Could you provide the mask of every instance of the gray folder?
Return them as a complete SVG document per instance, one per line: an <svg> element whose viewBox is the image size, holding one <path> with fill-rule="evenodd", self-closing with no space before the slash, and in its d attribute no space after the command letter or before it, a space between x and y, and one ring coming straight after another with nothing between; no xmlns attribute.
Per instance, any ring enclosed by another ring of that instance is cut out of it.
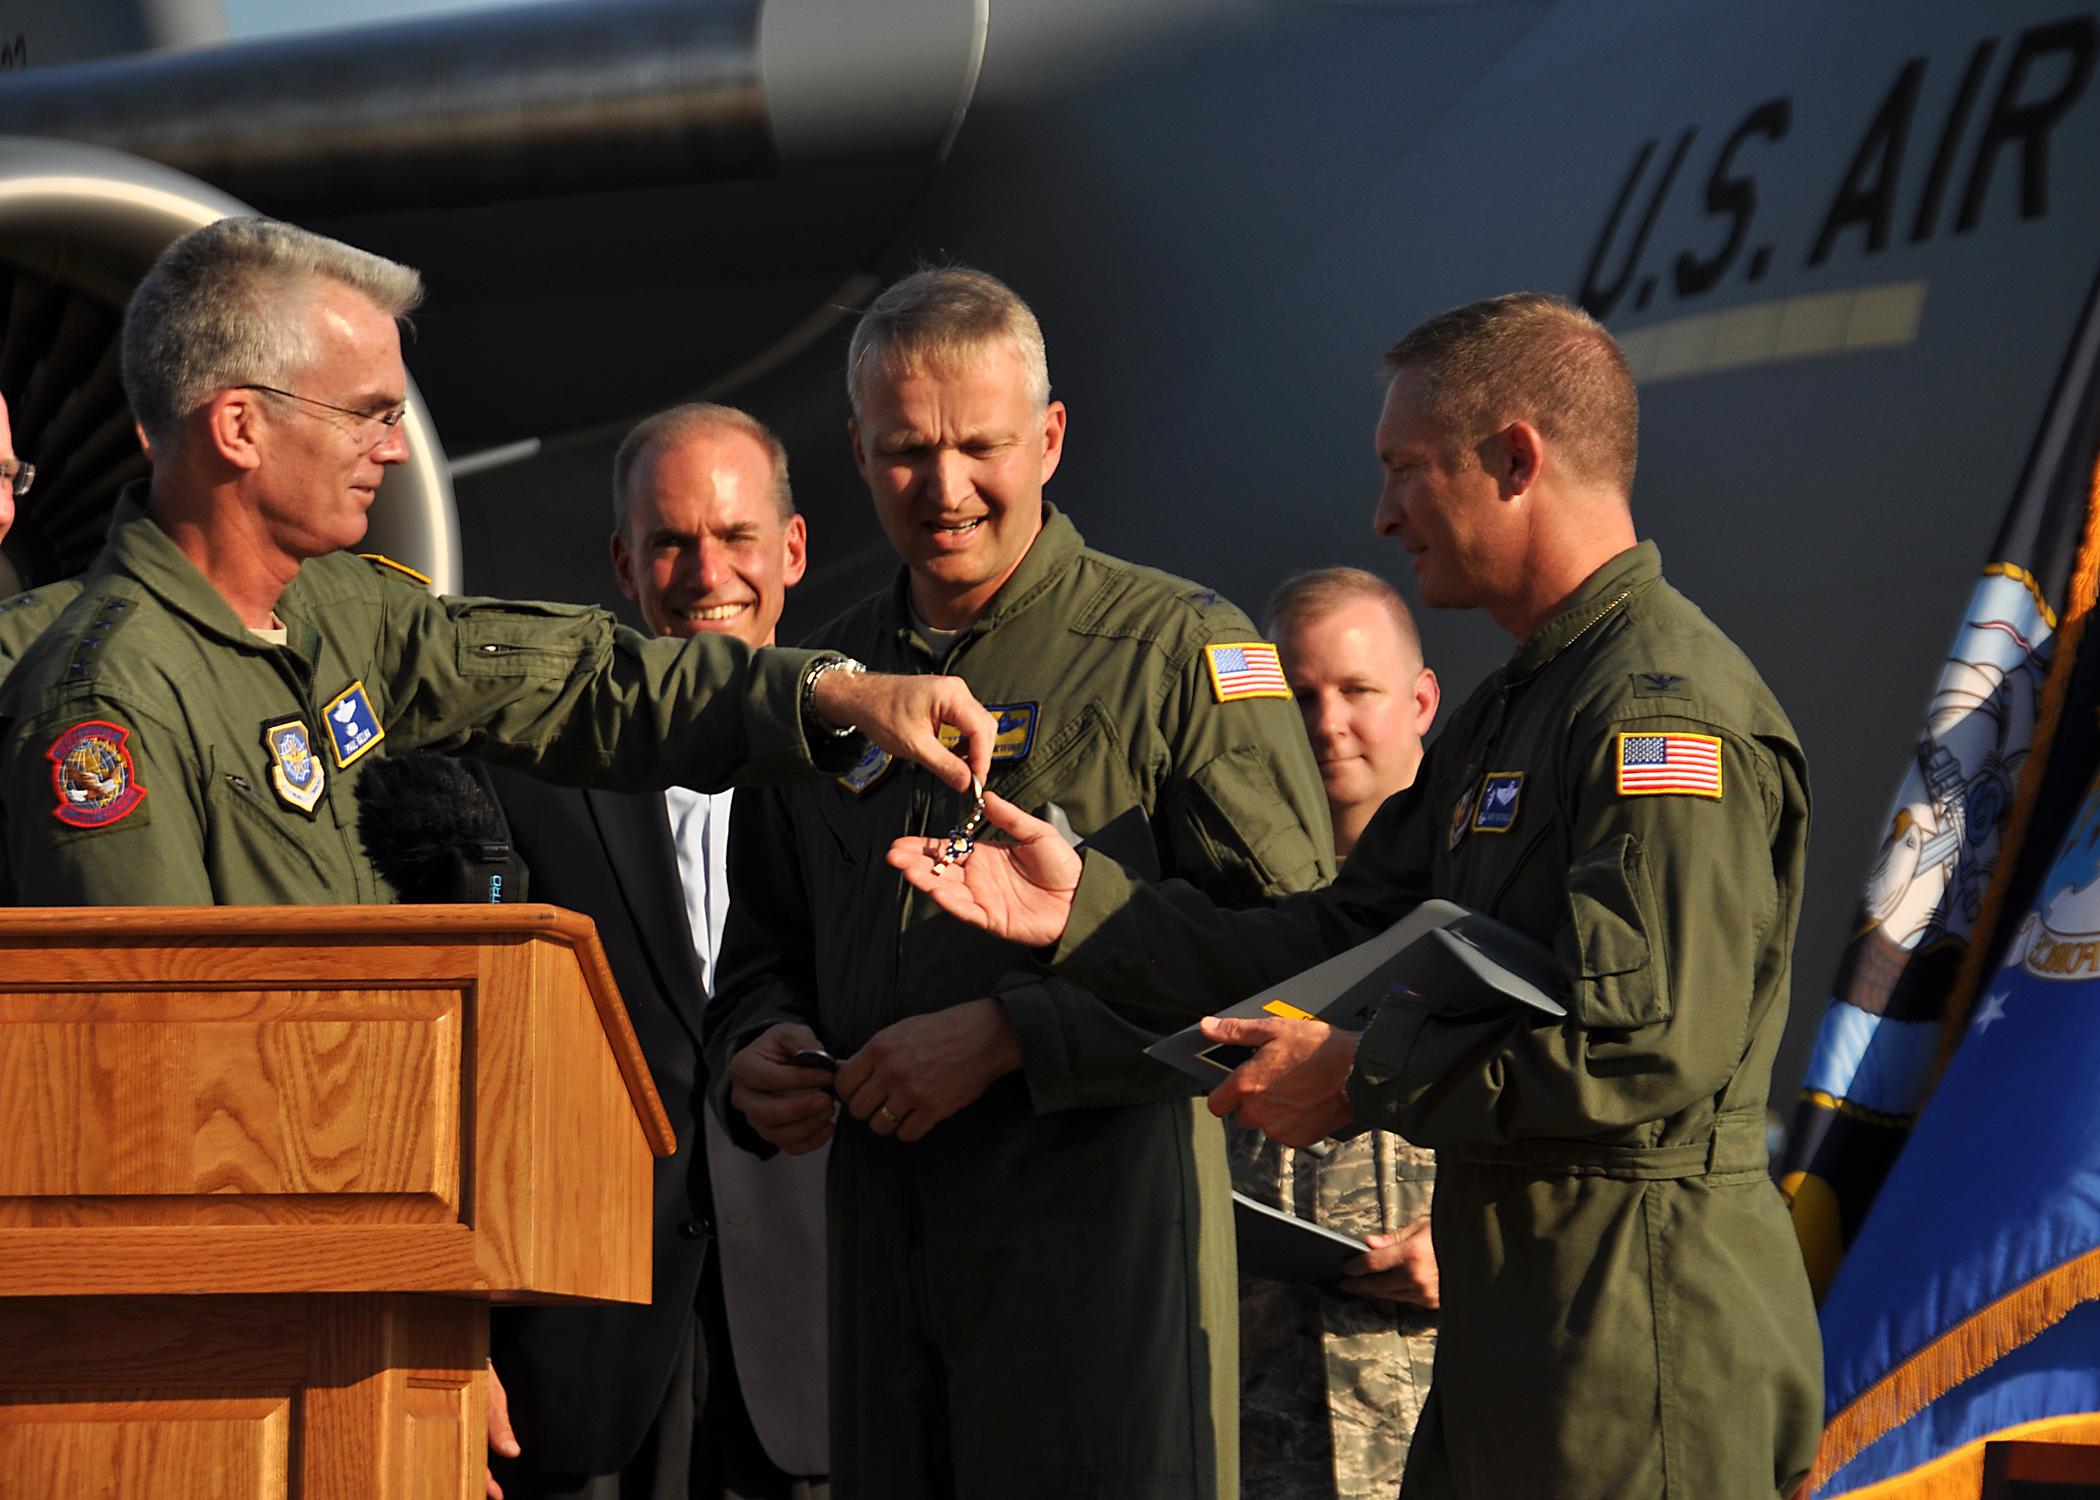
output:
<svg viewBox="0 0 2100 1500"><path fill-rule="evenodd" d="M1235 1191L1233 1195L1239 1273L1269 1280L1330 1283L1340 1280L1346 1263L1367 1250L1366 1242L1292 1215Z"/></svg>
<svg viewBox="0 0 2100 1500"><path fill-rule="evenodd" d="M1217 1014L1228 1018L1311 1017L1345 1030L1364 1030L1388 996L1403 994L1443 1019L1460 1020L1502 1009L1526 1008L1544 1017L1564 1017L1565 975L1551 951L1505 924L1452 902L1428 900L1384 933ZM1254 1054L1247 1047L1214 1042L1193 1026L1147 1047L1147 1055L1176 1067L1212 1087Z"/></svg>

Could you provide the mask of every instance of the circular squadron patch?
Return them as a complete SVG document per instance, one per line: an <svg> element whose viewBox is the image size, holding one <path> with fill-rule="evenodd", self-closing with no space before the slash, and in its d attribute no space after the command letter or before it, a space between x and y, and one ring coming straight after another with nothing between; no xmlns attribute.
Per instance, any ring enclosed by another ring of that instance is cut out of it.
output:
<svg viewBox="0 0 2100 1500"><path fill-rule="evenodd" d="M65 731L45 753L53 765L53 784L57 802L52 814L63 823L75 828L99 828L115 823L139 808L147 793L137 782L133 761L126 746L130 731L105 721L87 721Z"/></svg>

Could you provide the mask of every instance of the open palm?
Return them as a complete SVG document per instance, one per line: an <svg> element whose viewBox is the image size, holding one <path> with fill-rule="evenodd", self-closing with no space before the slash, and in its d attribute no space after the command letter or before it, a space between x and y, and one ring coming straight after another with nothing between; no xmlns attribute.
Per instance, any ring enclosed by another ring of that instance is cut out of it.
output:
<svg viewBox="0 0 2100 1500"><path fill-rule="evenodd" d="M1012 842L979 842L964 860L935 869L944 841L919 837L896 839L888 855L888 862L951 914L1006 940L1039 947L1056 943L1064 932L1084 863L1053 825L1032 817L993 793L985 797L986 819Z"/></svg>

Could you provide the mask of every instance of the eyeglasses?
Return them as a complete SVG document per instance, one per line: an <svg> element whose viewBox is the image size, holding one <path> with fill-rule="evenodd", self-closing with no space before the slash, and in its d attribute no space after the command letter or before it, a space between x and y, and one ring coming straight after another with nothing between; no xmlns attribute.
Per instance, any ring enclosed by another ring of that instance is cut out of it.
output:
<svg viewBox="0 0 2100 1500"><path fill-rule="evenodd" d="M301 402L363 421L376 422L389 431L394 430L406 415L406 406L400 405L379 413L363 412L322 401L296 393L264 385L248 384L236 388L262 392Z"/></svg>
<svg viewBox="0 0 2100 1500"><path fill-rule="evenodd" d="M9 483L13 496L19 498L29 492L36 474L35 464L19 459L0 460L0 480Z"/></svg>

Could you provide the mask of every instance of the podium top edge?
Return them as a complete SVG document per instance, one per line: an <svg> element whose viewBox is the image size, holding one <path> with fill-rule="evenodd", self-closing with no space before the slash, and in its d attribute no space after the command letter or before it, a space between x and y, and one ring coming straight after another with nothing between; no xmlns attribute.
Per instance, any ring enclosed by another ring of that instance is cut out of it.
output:
<svg viewBox="0 0 2100 1500"><path fill-rule="evenodd" d="M431 936L467 940L479 935L543 935L578 942L596 941L595 927L587 917L552 905L523 903L512 905L423 904L419 905L263 906L20 907L0 909L0 949L21 940L216 937L249 941L277 937L311 938L340 936L395 938Z"/></svg>

